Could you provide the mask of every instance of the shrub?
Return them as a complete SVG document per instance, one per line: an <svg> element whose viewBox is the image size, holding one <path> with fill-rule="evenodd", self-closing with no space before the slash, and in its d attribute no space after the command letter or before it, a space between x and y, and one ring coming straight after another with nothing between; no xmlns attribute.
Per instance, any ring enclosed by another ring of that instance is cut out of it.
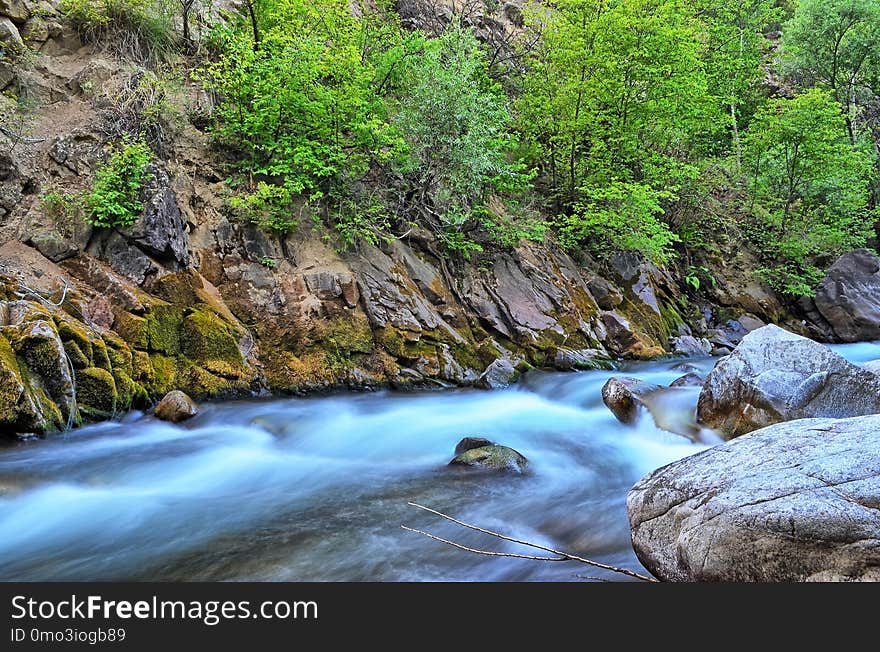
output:
<svg viewBox="0 0 880 652"><path fill-rule="evenodd" d="M94 226L107 228L129 226L138 220L143 210L143 206L140 197L144 184L152 177L146 167L153 157L150 149L143 141L125 138L117 148L112 152L108 162L96 172L93 187L85 196L86 221Z"/></svg>
<svg viewBox="0 0 880 652"><path fill-rule="evenodd" d="M97 42L117 38L118 51L132 58L156 63L168 59L176 49L177 41L174 31L175 10L169 0L61 0L59 9L85 42Z"/></svg>

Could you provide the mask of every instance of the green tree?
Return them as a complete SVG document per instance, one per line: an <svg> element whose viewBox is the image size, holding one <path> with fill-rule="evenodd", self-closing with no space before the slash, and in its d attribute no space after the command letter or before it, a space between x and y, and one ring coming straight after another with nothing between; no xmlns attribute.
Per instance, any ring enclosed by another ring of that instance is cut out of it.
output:
<svg viewBox="0 0 880 652"><path fill-rule="evenodd" d="M486 57L472 31L458 26L453 26L437 38L424 41L418 55L407 58L399 85L400 98L393 122L408 145L408 156L400 167L408 179L407 189L411 202L436 216L443 232L457 229L473 217L473 210L481 206L488 191L503 191L526 183L519 167L507 160L513 144L509 125L511 118L507 108L507 98L500 86L488 77Z"/></svg>
<svg viewBox="0 0 880 652"><path fill-rule="evenodd" d="M569 237L589 241L626 243L660 260L669 256L667 245L675 239L661 218L683 183L693 178L697 171L690 157L712 121L700 28L692 6L672 0L562 0L549 8L543 6L530 14L530 20L543 31L543 44L531 57L531 68L524 82L525 92L518 105L521 124L542 164L544 179L555 199L555 210L564 213L561 228ZM642 237L620 239L618 226L628 221L634 206L640 222L627 230Z"/></svg>
<svg viewBox="0 0 880 652"><path fill-rule="evenodd" d="M780 19L782 13L776 0L698 0L698 12L707 36L705 56L708 81L707 88L709 93L719 103L719 112L727 114L727 120L719 123L729 137L721 140L723 148L732 141L738 173L741 168L742 152L740 134L743 125L763 100L763 94L760 84L764 74L762 67L767 58L768 42L765 33L769 26Z"/></svg>
<svg viewBox="0 0 880 652"><path fill-rule="evenodd" d="M206 84L220 96L213 131L217 140L233 154L250 187L256 188L255 197L243 200L251 214L266 214L261 220L279 227L292 224L288 213L295 196L302 195L313 202L364 176L375 161L383 161L394 155L397 145L387 121L383 97L376 92L378 72L375 61L400 37L393 20L380 24L376 19L358 18L351 10L347 0L264 0L248 4L248 13L237 22L217 29L214 38L221 55L203 71ZM260 198L270 199L263 208L258 205Z"/></svg>
<svg viewBox="0 0 880 652"><path fill-rule="evenodd" d="M880 4L875 0L799 0L793 18L784 25L783 41L786 64L789 70L803 85L817 85L827 88L844 108L846 129L852 143L856 143L860 110L878 93L877 81L880 70Z"/></svg>
<svg viewBox="0 0 880 652"><path fill-rule="evenodd" d="M845 250L864 245L870 231L869 180L873 159L870 149L853 145L847 138L840 106L827 91L812 89L792 99L780 99L771 103L757 114L745 140L744 160L749 177L749 191L753 202L752 213L756 221L756 239L767 263L760 273L778 290L793 295L809 295L815 282L821 278L823 266Z"/></svg>

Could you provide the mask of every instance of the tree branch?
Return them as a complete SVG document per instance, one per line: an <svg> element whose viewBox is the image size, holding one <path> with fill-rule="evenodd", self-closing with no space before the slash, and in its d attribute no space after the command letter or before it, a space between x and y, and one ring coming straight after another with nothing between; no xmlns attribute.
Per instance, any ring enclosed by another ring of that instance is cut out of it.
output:
<svg viewBox="0 0 880 652"><path fill-rule="evenodd" d="M409 505L443 518L460 526L506 541L552 553L558 557L541 557L510 553L493 552L470 548L425 532L402 525L403 529L421 534L430 538L463 550L478 554L529 559L543 561L574 561L631 577L642 581L657 582L657 579L626 569L598 562L548 547L511 537L464 522L425 506L412 502L408 502Z"/></svg>

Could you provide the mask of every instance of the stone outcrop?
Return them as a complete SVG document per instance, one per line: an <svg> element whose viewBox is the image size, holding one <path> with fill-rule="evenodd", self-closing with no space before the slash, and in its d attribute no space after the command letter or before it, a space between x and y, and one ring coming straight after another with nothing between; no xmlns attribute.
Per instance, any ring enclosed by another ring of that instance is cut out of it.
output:
<svg viewBox="0 0 880 652"><path fill-rule="evenodd" d="M665 466L640 480L629 493L627 503L634 550L642 563L654 576L667 581L831 581L880 580L880 415L844 419L806 419L774 425Z"/></svg>
<svg viewBox="0 0 880 652"><path fill-rule="evenodd" d="M880 340L880 257L866 249L859 249L843 255L834 263L818 286L813 301L818 312L829 330L833 340L847 342Z"/></svg>
<svg viewBox="0 0 880 652"><path fill-rule="evenodd" d="M731 355L718 362L706 379L698 401L697 415L700 422L715 430L728 439L778 422L811 417L830 417L839 418L880 413L880 377L847 361L827 347L769 324L746 335Z"/></svg>

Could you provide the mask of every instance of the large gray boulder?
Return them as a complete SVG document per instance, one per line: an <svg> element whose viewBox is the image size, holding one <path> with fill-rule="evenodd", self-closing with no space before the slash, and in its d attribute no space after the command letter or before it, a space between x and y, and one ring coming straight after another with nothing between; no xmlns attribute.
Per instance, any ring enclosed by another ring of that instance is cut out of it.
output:
<svg viewBox="0 0 880 652"><path fill-rule="evenodd" d="M706 379L698 401L697 417L700 422L717 431L727 439L779 422L812 417L828 417L841 418L880 413L880 377L850 363L827 347L769 324L748 334L730 355L718 362Z"/></svg>
<svg viewBox="0 0 880 652"><path fill-rule="evenodd" d="M880 580L880 414L846 419L807 419L774 425L662 467L639 481L628 494L627 505L634 549L642 564L659 579L670 581L805 581Z"/></svg>
<svg viewBox="0 0 880 652"><path fill-rule="evenodd" d="M814 300L817 309L827 323L837 340L847 342L874 340L880 339L880 258L870 250L860 249L843 255L834 263L818 286Z"/></svg>

